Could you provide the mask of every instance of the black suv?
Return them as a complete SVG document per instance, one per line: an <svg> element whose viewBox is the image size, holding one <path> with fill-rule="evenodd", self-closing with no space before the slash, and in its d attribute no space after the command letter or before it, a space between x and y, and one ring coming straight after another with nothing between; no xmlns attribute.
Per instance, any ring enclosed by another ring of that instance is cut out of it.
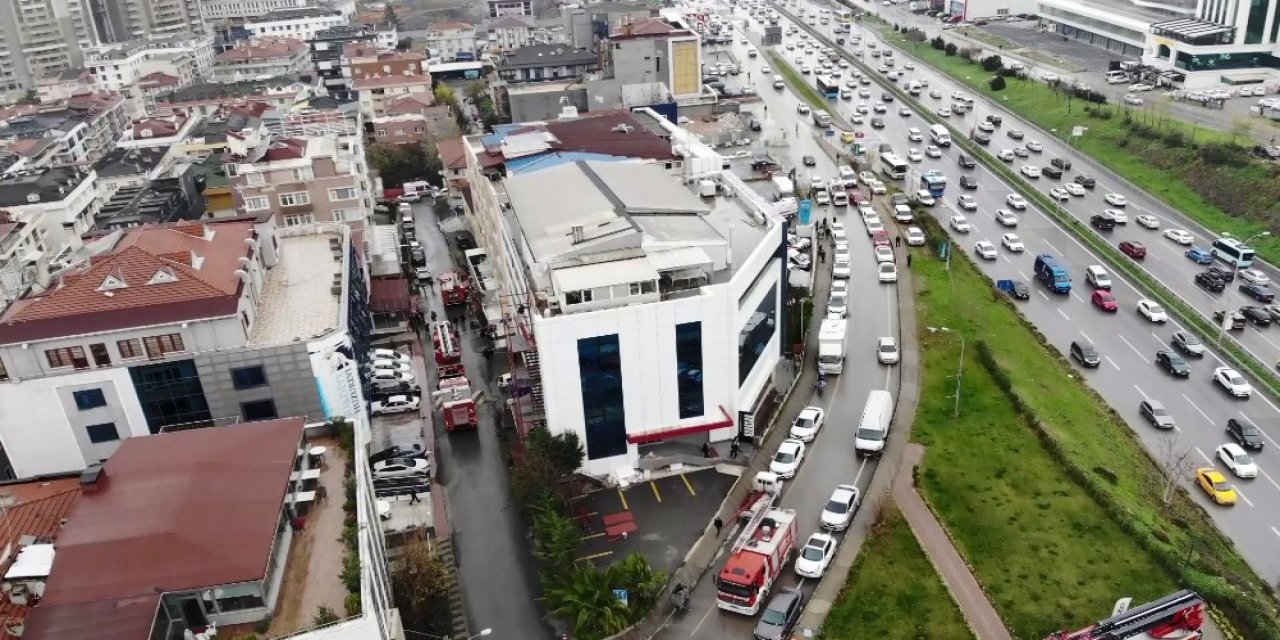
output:
<svg viewBox="0 0 1280 640"><path fill-rule="evenodd" d="M1156 357L1156 364L1171 374L1180 377L1188 377L1191 372L1191 368L1183 358L1177 353L1171 350L1162 350L1157 352Z"/></svg>
<svg viewBox="0 0 1280 640"><path fill-rule="evenodd" d="M1090 224L1100 231L1109 231L1113 230L1115 226L1115 222L1113 218L1100 214L1093 214L1090 219Z"/></svg>
<svg viewBox="0 0 1280 640"><path fill-rule="evenodd" d="M1248 320L1257 326L1269 327L1272 323L1271 313L1266 308L1257 306L1242 306L1239 310L1245 317Z"/></svg>
<svg viewBox="0 0 1280 640"><path fill-rule="evenodd" d="M966 154L962 153L958 157L958 162L960 167L964 168L969 169L976 167L976 163L973 158Z"/></svg>
<svg viewBox="0 0 1280 640"><path fill-rule="evenodd" d="M1080 174L1075 176L1074 181L1075 183L1079 184L1087 189L1093 189L1096 185L1096 181L1094 177L1086 174Z"/></svg>
<svg viewBox="0 0 1280 640"><path fill-rule="evenodd" d="M977 131L974 135L974 141L981 145L989 145L991 140L990 135L986 132L981 131Z"/></svg>
<svg viewBox="0 0 1280 640"><path fill-rule="evenodd" d="M1050 164L1064 171L1070 170L1072 166L1071 160L1059 157L1054 157L1050 162Z"/></svg>
<svg viewBox="0 0 1280 640"><path fill-rule="evenodd" d="M1059 179L1063 176L1063 171L1057 167L1052 165L1047 165L1042 168L1042 175L1049 178L1055 179Z"/></svg>
<svg viewBox="0 0 1280 640"><path fill-rule="evenodd" d="M1233 271L1217 265L1212 265L1205 269L1204 273L1225 283L1229 283L1234 281L1235 275Z"/></svg>
<svg viewBox="0 0 1280 640"><path fill-rule="evenodd" d="M959 180L960 186L965 189L973 190L978 188L978 183L975 177L967 174L961 176Z"/></svg>
<svg viewBox="0 0 1280 640"><path fill-rule="evenodd" d="M1210 272L1200 272L1195 275L1194 281L1197 285L1206 290L1215 293L1222 292L1225 288L1226 283L1220 278Z"/></svg>
<svg viewBox="0 0 1280 640"><path fill-rule="evenodd" d="M1243 418L1230 418L1228 422L1226 429L1229 436L1240 444L1244 448L1256 451L1262 450L1264 443L1261 433L1255 425Z"/></svg>
<svg viewBox="0 0 1280 640"><path fill-rule="evenodd" d="M1002 117L998 115L989 115L984 119L995 127L1000 127L1002 123Z"/></svg>
<svg viewBox="0 0 1280 640"><path fill-rule="evenodd" d="M1100 357L1096 349L1091 342L1083 340L1072 341L1070 348L1070 353L1072 357L1078 361L1084 366L1090 368L1097 368L1100 364Z"/></svg>

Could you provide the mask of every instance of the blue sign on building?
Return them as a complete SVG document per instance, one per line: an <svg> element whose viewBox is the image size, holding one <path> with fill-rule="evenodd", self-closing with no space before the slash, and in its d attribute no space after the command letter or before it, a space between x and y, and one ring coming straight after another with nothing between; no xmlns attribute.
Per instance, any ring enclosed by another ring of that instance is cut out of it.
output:
<svg viewBox="0 0 1280 640"><path fill-rule="evenodd" d="M801 226L810 224L812 204L811 200L807 199L800 200L798 214Z"/></svg>

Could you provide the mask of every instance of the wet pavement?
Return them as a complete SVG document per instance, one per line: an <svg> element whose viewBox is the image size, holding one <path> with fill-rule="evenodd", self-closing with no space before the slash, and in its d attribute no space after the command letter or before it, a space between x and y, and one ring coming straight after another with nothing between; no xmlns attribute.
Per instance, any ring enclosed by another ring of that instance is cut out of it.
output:
<svg viewBox="0 0 1280 640"><path fill-rule="evenodd" d="M480 426L477 431L445 432L438 412L434 420L436 480L443 485L470 629L493 629L492 638L549 638L553 632L543 619L536 568L526 548L526 530L510 492L508 464L497 435L495 406L485 403L478 408ZM414 204L417 238L424 246L432 273L438 274L455 268L448 243L438 224L438 218L431 201ZM496 397L491 383L499 372L491 371L481 354L485 342L475 331L462 331L464 365L473 390L483 389L487 397ZM447 314L437 289L423 291L423 313L434 311L444 318ZM450 308L451 316L458 317L461 308ZM424 387L435 388L434 374Z"/></svg>

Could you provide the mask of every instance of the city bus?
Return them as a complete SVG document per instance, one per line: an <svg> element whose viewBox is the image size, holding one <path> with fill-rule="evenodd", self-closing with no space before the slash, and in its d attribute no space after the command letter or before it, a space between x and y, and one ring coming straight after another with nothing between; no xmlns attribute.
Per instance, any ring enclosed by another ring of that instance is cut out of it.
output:
<svg viewBox="0 0 1280 640"><path fill-rule="evenodd" d="M838 22L844 24L848 24L853 22L853 17L852 10L844 9L839 11Z"/></svg>
<svg viewBox="0 0 1280 640"><path fill-rule="evenodd" d="M885 153L880 156L880 171L891 179L898 180L904 179L908 170L908 166L906 162L893 153Z"/></svg>
<svg viewBox="0 0 1280 640"><path fill-rule="evenodd" d="M1251 266L1255 256L1255 251L1235 238L1222 237L1215 240L1212 245L1217 259L1239 268L1247 268Z"/></svg>
<svg viewBox="0 0 1280 640"><path fill-rule="evenodd" d="M819 75L815 77L815 85L819 92L828 100L835 100L839 98L840 87L838 82L826 76Z"/></svg>

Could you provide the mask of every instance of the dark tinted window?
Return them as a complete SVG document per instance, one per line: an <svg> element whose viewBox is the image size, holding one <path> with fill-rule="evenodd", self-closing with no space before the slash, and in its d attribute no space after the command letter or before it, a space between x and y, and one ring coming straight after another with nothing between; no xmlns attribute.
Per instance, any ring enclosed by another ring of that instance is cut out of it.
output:
<svg viewBox="0 0 1280 640"><path fill-rule="evenodd" d="M95 408L105 406L106 402L104 394L101 389L88 389L73 392L73 398L79 410L86 410Z"/></svg>
<svg viewBox="0 0 1280 640"><path fill-rule="evenodd" d="M259 365L254 366L231 369L231 376L234 388L240 390L263 386L267 384L264 368Z"/></svg>
<svg viewBox="0 0 1280 640"><path fill-rule="evenodd" d="M739 334L739 364L740 384L745 381L776 331L777 313L776 289L771 286L756 309L747 320Z"/></svg>
<svg viewBox="0 0 1280 640"><path fill-rule="evenodd" d="M278 417L275 405L272 399L241 403L242 419L247 422L260 420L273 419Z"/></svg>
<svg viewBox="0 0 1280 640"><path fill-rule="evenodd" d="M705 415L704 404L703 381L704 377L701 336L701 322L689 322L676 325L676 347L678 386L679 418L684 419Z"/></svg>
<svg viewBox="0 0 1280 640"><path fill-rule="evenodd" d="M119 440L119 435L116 427L114 423L104 423L102 424L90 425L86 427L86 431L89 438L92 443L98 443L109 442Z"/></svg>
<svg viewBox="0 0 1280 640"><path fill-rule="evenodd" d="M578 351L586 446L588 459L597 459L625 454L627 449L624 400L618 337L617 333L578 340Z"/></svg>

